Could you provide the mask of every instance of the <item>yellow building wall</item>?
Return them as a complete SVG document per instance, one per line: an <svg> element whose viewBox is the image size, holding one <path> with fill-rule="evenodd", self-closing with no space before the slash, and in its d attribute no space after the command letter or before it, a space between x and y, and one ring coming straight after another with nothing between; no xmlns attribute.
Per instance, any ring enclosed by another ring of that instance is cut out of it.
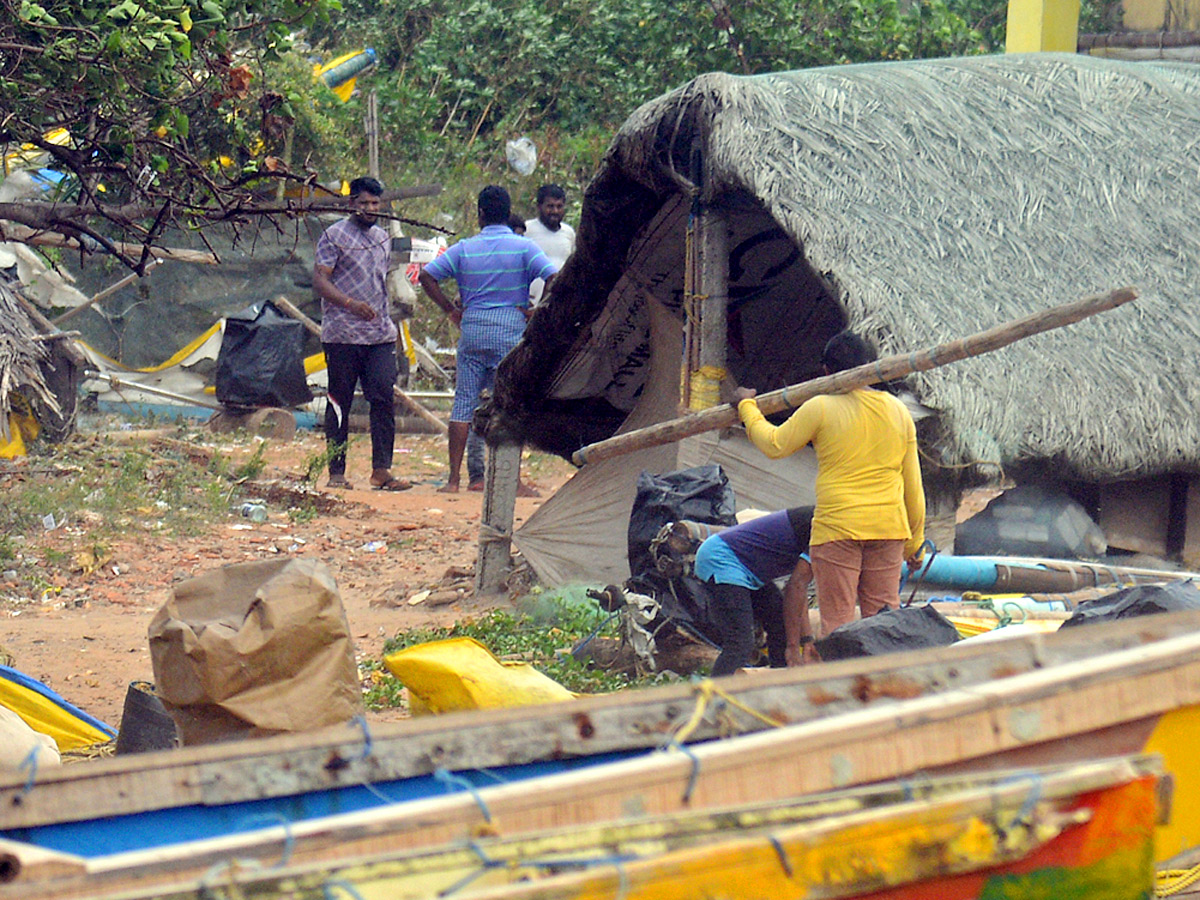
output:
<svg viewBox="0 0 1200 900"><path fill-rule="evenodd" d="M1165 29L1173 31L1189 31L1200 30L1200 0L1123 0L1123 26L1128 31L1160 31Z"/></svg>

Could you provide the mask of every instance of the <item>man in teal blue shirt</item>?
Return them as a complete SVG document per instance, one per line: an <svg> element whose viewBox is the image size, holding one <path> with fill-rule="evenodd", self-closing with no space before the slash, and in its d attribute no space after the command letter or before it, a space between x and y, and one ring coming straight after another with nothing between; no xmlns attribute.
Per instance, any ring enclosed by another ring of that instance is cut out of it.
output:
<svg viewBox="0 0 1200 900"><path fill-rule="evenodd" d="M491 388L499 362L521 339L529 311L529 286L535 279L551 280L557 269L532 240L514 234L508 224L512 204L505 188L489 184L478 195L480 233L455 244L421 271L419 279L423 289L461 330L457 351L455 399L449 422L449 476L442 492L458 492L460 484L459 473L473 415L482 390ZM446 297L438 282L453 277L458 285L460 304L456 305ZM472 481L482 486L482 473L471 473Z"/></svg>

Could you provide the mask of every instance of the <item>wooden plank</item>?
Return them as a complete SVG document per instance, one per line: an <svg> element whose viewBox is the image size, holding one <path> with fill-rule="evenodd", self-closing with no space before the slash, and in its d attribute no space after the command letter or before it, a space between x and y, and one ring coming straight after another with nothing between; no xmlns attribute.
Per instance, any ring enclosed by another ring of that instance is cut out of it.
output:
<svg viewBox="0 0 1200 900"><path fill-rule="evenodd" d="M0 885L18 881L42 881L87 874L86 861L82 857L7 840L0 839Z"/></svg>
<svg viewBox="0 0 1200 900"><path fill-rule="evenodd" d="M59 883L14 890L13 898L94 896L98 888L144 886L157 877L169 883L203 874L213 865L233 859L255 859L265 866L285 854L297 864L439 844L471 837L481 826L495 834L513 835L644 815L664 815L683 810L740 805L760 800L765 790L778 799L895 778L940 767L983 763L1014 748L1070 755L1080 738L1200 705L1200 633L1193 633L933 696L919 697L889 706L880 704L827 719L643 757L584 770L402 804L205 841L200 844L165 847L89 861L88 884ZM1176 804L1196 804L1200 797L1177 796Z"/></svg>
<svg viewBox="0 0 1200 900"><path fill-rule="evenodd" d="M863 366L786 387L760 396L757 404L766 415L797 407L809 398L822 394L844 393L854 389L898 379L915 372L924 371L1001 348L1026 337L1066 325L1132 301L1138 296L1131 287L1100 294L1031 314L957 340L919 351L891 356ZM579 466L639 449L675 442L688 436L719 428L737 426L740 420L735 407L723 405L712 409L638 429L585 446L573 454L573 462Z"/></svg>
<svg viewBox="0 0 1200 900"><path fill-rule="evenodd" d="M349 725L311 733L118 757L39 773L33 790L28 790L24 775L10 774L0 779L0 825L7 830L198 804L215 805L386 782L431 773L437 769L466 770L661 745L685 723L706 697L696 685L675 686L618 693L547 706L460 713L378 725L370 730L370 755L364 755L365 731ZM1004 641L747 674L720 680L718 686L742 705L785 723L812 721L897 700L927 696L1144 644L1200 630L1200 613L1186 612L1047 635L1029 635ZM708 740L725 734L763 730L767 724L717 697L688 740Z"/></svg>

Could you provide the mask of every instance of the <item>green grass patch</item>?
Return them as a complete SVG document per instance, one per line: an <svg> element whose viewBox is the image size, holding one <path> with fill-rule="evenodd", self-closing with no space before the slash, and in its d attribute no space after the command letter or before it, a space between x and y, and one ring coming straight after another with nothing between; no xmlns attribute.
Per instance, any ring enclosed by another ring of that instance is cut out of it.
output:
<svg viewBox="0 0 1200 900"><path fill-rule="evenodd" d="M517 601L515 611L498 609L473 617L465 618L450 626L428 626L399 633L384 644L384 656L418 644L458 637L473 637L501 659L527 662L569 690L578 693L604 693L632 687L643 687L678 679L672 676L654 675L636 679L572 656L570 651L587 637L619 639L618 623L586 596L584 586L569 586L552 592L537 590ZM391 676L381 679L376 675L371 678L376 684L366 690L366 703L371 710L399 706L399 682ZM371 666L368 671L380 671L380 666Z"/></svg>

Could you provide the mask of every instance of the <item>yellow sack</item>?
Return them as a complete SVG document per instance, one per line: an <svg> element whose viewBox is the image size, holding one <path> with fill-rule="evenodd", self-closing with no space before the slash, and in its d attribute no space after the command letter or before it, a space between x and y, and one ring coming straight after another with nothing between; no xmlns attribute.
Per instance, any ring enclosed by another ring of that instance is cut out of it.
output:
<svg viewBox="0 0 1200 900"><path fill-rule="evenodd" d="M383 657L385 666L409 689L413 713L440 713L461 710L509 707L550 703L574 699L574 694L526 663L500 661L483 645L472 638L460 637L416 645Z"/></svg>

